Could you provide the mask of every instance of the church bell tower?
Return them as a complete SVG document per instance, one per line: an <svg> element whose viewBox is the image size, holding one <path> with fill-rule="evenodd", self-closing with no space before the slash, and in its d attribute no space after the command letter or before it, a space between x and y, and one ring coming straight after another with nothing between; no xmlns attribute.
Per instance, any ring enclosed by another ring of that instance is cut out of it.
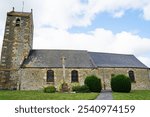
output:
<svg viewBox="0 0 150 117"><path fill-rule="evenodd" d="M18 12L14 11L14 7L12 11L7 13L7 16L5 30L2 48L1 58L0 75L0 88L3 89L16 89L17 87L17 82L19 78L18 73L24 60L25 59L27 58L29 53L32 48L33 38L33 24L32 9L31 12Z"/></svg>

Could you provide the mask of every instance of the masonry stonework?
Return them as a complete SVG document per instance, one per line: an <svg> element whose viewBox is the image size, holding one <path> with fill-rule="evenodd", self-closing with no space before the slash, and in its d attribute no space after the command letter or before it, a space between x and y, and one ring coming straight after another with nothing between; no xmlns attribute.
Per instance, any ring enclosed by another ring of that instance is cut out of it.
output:
<svg viewBox="0 0 150 117"><path fill-rule="evenodd" d="M58 90L60 90L61 86L61 85L63 82L63 72L62 68L45 69L33 68L24 68L26 69L22 69L20 70L21 88L23 90L37 90L42 89L42 88L50 85L54 85L57 89ZM93 69L86 69L82 68L84 69L66 69L66 78L64 79L65 81L69 86L70 89L71 87L71 83L72 85L71 78L71 71L73 70L77 70L79 74L79 84L82 85L84 84L84 79L87 77L85 76L94 75L98 74L96 73L97 71ZM54 83L52 83L46 82L47 74L47 70L53 70L54 72Z"/></svg>
<svg viewBox="0 0 150 117"><path fill-rule="evenodd" d="M99 76L102 80L102 85L104 89L104 84L105 82L106 89L111 89L110 83L111 79L111 77L112 75L123 74L127 76L129 76L128 74L129 70L130 70L134 71L135 79L135 83L132 83L132 90L141 89L150 89L150 80L148 74L148 69L131 68L130 68L99 68Z"/></svg>
<svg viewBox="0 0 150 117"><path fill-rule="evenodd" d="M78 83L83 86L85 78L90 75L95 75L101 78L103 90L104 88L104 82L105 84L105 89L111 89L110 83L111 79L111 75L113 74L117 75L118 74L123 74L128 76L128 72L129 70L133 70L135 74L135 79L136 83L132 83L132 90L141 89L150 89L150 80L148 75L146 75L149 71L145 69L125 68L107 68L89 69L71 69L67 68L66 71L66 76L65 81L69 86L70 90L73 83L71 81L71 71L73 70L77 70L79 74L79 81ZM51 70L49 69L30 68L24 68L26 69L21 69L20 77L21 81L21 90L37 90L44 89L42 88L50 85L54 85L57 89L58 90L60 90L61 85L63 82L63 75L62 77L63 72L62 68L56 68L50 69L54 71L54 83L48 83L46 82L47 74L47 70Z"/></svg>

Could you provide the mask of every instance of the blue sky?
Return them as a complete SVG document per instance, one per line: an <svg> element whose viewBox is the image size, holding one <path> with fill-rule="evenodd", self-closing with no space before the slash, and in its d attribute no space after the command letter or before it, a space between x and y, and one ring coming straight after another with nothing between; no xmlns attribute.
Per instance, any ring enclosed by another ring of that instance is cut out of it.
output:
<svg viewBox="0 0 150 117"><path fill-rule="evenodd" d="M24 0L24 12L30 12L33 8L34 24L34 34L33 49L72 49L93 51L100 52L116 53L127 54L133 54L140 60L145 64L150 67L150 33L149 29L150 25L150 0L41 0ZM12 10L12 7L15 7L15 11L22 11L22 1L18 0L1 0L0 3L0 45L2 45L6 16L6 13Z"/></svg>
<svg viewBox="0 0 150 117"><path fill-rule="evenodd" d="M99 14L97 14L92 22L92 24L86 27L74 27L68 30L73 33L81 33L81 32L85 33L96 28L100 28L100 27L105 29L110 30L114 33L118 33L122 31L125 31L134 33L140 35L140 36L150 38L150 33L149 29L150 25L150 21L144 20L141 15L141 11L139 10L128 10L124 15L124 16L117 18L112 17L112 15L106 12Z"/></svg>

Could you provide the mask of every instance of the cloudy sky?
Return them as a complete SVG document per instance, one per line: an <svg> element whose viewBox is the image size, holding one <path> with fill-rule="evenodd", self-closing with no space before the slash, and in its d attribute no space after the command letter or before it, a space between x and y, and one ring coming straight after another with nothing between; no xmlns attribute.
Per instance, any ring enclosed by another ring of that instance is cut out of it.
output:
<svg viewBox="0 0 150 117"><path fill-rule="evenodd" d="M150 0L24 0L24 12L30 12L33 8L34 22L34 49L70 49L85 50L97 52L119 53L126 54L134 54L137 58L150 67L150 5ZM0 46L2 43L6 18L6 13L11 10L14 6L16 11L22 11L23 0L0 0Z"/></svg>

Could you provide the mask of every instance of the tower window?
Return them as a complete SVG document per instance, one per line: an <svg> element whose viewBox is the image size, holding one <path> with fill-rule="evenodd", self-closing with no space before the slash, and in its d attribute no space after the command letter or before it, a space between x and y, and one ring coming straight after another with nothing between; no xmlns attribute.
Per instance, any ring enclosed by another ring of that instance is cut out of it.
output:
<svg viewBox="0 0 150 117"><path fill-rule="evenodd" d="M131 82L135 82L135 80L134 71L131 70L128 72L129 76L130 80L131 78Z"/></svg>
<svg viewBox="0 0 150 117"><path fill-rule="evenodd" d="M78 71L74 70L71 72L71 82L78 82Z"/></svg>
<svg viewBox="0 0 150 117"><path fill-rule="evenodd" d="M48 70L47 73L47 82L54 82L54 71L52 70Z"/></svg>
<svg viewBox="0 0 150 117"><path fill-rule="evenodd" d="M16 20L16 26L20 26L20 19L18 17Z"/></svg>

